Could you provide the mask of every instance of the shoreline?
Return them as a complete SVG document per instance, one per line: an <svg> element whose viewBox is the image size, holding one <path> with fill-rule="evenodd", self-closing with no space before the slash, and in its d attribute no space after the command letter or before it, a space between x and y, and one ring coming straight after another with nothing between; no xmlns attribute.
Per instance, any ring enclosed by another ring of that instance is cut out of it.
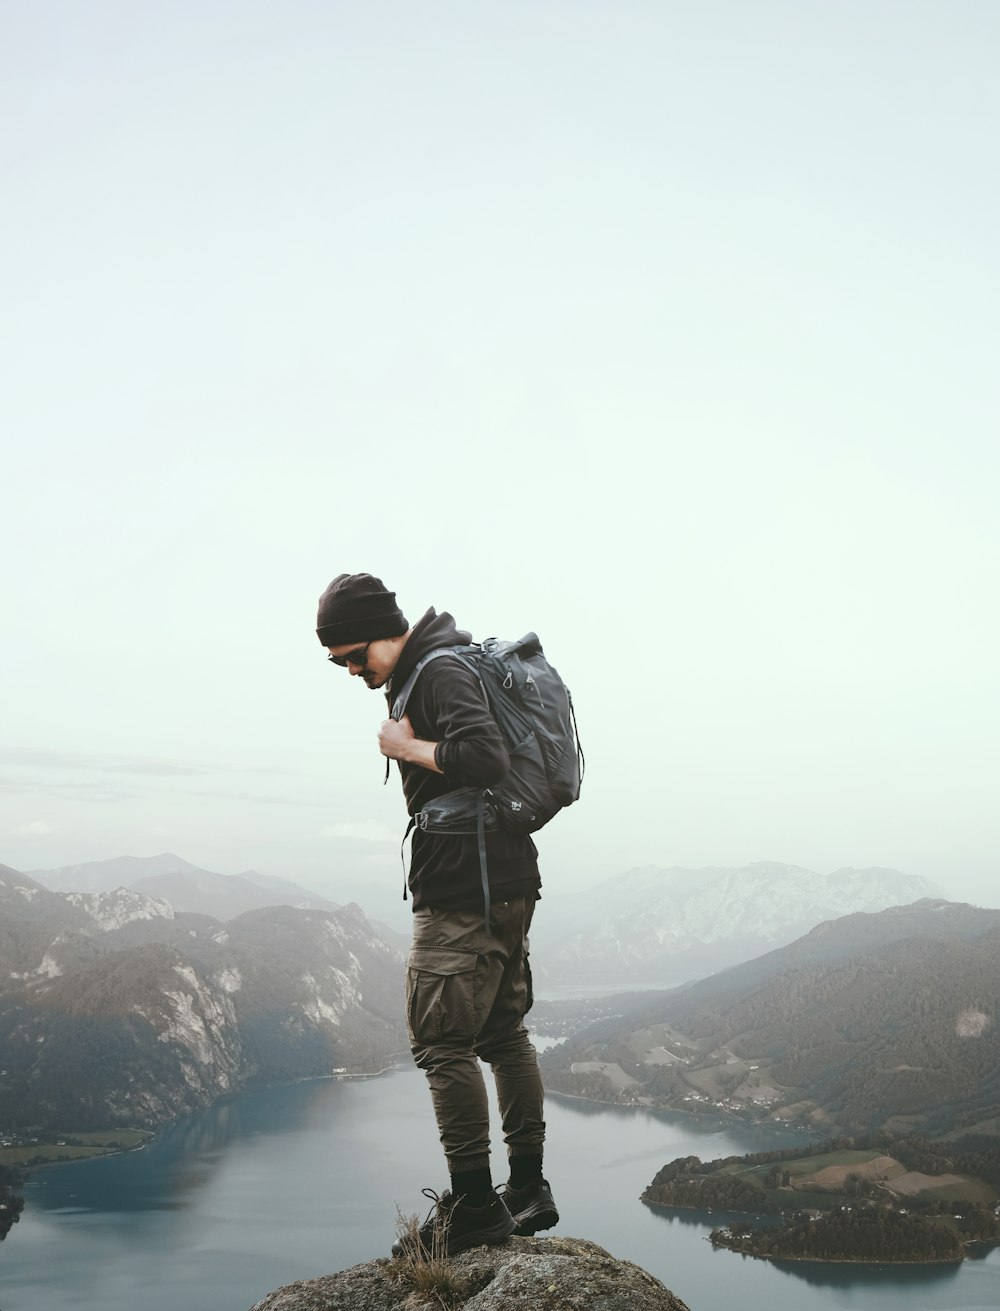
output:
<svg viewBox="0 0 1000 1311"><path fill-rule="evenodd" d="M773 1128L777 1131L799 1131L798 1127L789 1122L785 1123L750 1118L724 1107L713 1107L711 1112L696 1111L687 1106L679 1107L669 1103L653 1102L638 1104L609 1101L592 1097L582 1094L574 1094L546 1087L545 1092L546 1096L558 1096L623 1110L657 1111L672 1114L683 1115L692 1119L721 1120L760 1129Z"/></svg>
<svg viewBox="0 0 1000 1311"><path fill-rule="evenodd" d="M741 1115L723 1108L715 1108L710 1112L694 1111L687 1107L677 1107L667 1104L628 1104L604 1100L545 1087L545 1097L559 1097L627 1112L649 1112L683 1117L694 1122L716 1123L725 1128L741 1126L764 1132L779 1134L811 1134L818 1135L821 1131L792 1123L780 1123L770 1120L748 1119ZM802 1146L807 1147L809 1142L804 1142Z"/></svg>
<svg viewBox="0 0 1000 1311"><path fill-rule="evenodd" d="M979 1246L989 1249L1000 1246L1000 1240L969 1239L962 1242L962 1255L952 1258L935 1258L900 1260L888 1258L878 1261L847 1257L837 1258L826 1258L807 1256L778 1256L766 1253L758 1253L722 1242L712 1242L711 1235L705 1235L705 1240L711 1243L714 1248L719 1248L757 1259L775 1262L862 1265L878 1267L887 1266L953 1266L960 1265L968 1259L968 1248ZM750 1214L745 1211L732 1214Z"/></svg>
<svg viewBox="0 0 1000 1311"><path fill-rule="evenodd" d="M142 1140L129 1146L103 1147L99 1144L94 1144L92 1150L80 1150L78 1154L52 1157L46 1159L25 1161L3 1161L2 1163L14 1169L21 1171L26 1180L36 1170L75 1164L81 1162L127 1154L144 1150L156 1136L158 1131L133 1128L126 1129L116 1128L107 1131L106 1136L110 1137L124 1132L143 1135ZM38 1144L37 1147L49 1147L55 1144ZM101 1130L88 1131L88 1133L102 1134ZM73 1131L65 1131L70 1138L74 1136Z"/></svg>
<svg viewBox="0 0 1000 1311"><path fill-rule="evenodd" d="M968 1259L967 1251L970 1247L981 1246L988 1248L1000 1247L1000 1240L995 1241L972 1239L964 1241L962 1254L958 1257L897 1260L887 1258L877 1261L864 1258L843 1257L785 1256L756 1252L732 1243L713 1241L710 1234L703 1234L704 1240L710 1243L714 1250L728 1250L744 1257L777 1263L799 1263L885 1267L959 1266ZM640 1195L640 1202L651 1209L663 1211L683 1211L696 1214L712 1215L713 1211L708 1208L653 1202ZM781 1217L766 1211L753 1212L730 1208L719 1208L718 1215L744 1216L758 1218L762 1216L778 1221Z"/></svg>
<svg viewBox="0 0 1000 1311"><path fill-rule="evenodd" d="M879 1261L848 1257L834 1258L803 1256L777 1256L769 1254L757 1253L723 1243L712 1243L710 1235L704 1235L705 1241L711 1243L713 1249L729 1250L745 1257L776 1263L796 1263L866 1266L875 1268L892 1267L959 1266L967 1259L965 1254L954 1258L931 1258L924 1260L896 1260L886 1259Z"/></svg>

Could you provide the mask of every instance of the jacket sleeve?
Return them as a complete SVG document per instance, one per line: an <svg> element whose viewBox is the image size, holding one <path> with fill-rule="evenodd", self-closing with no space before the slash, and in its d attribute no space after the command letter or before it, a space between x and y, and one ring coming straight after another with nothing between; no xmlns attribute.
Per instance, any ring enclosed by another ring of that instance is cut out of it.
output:
<svg viewBox="0 0 1000 1311"><path fill-rule="evenodd" d="M432 740L436 741L435 762L450 784L456 787L487 787L499 782L509 770L509 757L500 731L487 706L481 682L473 672L457 660L446 657L431 662L423 672L418 683L420 717L427 722Z"/></svg>

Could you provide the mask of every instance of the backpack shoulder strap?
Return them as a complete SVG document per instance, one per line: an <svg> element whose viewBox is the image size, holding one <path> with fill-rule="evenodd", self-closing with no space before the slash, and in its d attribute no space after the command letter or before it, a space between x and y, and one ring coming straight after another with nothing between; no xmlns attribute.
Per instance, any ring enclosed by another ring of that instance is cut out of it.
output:
<svg viewBox="0 0 1000 1311"><path fill-rule="evenodd" d="M456 656L479 676L475 661L467 657L470 648L465 645L433 649L421 657L405 681L398 694L394 697L390 713L392 719L399 721L405 713L407 704L418 677L427 664L440 657L448 655Z"/></svg>

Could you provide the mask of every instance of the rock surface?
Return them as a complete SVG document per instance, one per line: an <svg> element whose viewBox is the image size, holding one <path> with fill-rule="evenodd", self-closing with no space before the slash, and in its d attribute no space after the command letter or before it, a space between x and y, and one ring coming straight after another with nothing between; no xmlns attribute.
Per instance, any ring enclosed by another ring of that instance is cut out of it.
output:
<svg viewBox="0 0 1000 1311"><path fill-rule="evenodd" d="M451 1288L418 1293L408 1275L405 1261L380 1258L325 1277L291 1284L274 1291L256 1304L252 1311L416 1311L423 1307L453 1311L591 1311L689 1311L685 1304L640 1266L617 1259L591 1241L571 1238L512 1238L499 1247L476 1247L445 1262Z"/></svg>

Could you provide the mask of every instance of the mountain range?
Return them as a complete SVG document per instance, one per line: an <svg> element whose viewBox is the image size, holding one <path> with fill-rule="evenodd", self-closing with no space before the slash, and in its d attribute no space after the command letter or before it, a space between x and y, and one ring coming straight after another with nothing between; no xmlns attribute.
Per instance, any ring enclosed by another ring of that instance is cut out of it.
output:
<svg viewBox="0 0 1000 1311"><path fill-rule="evenodd" d="M149 858L128 857L24 874L0 865L0 1125L13 1120L67 1127L155 1124L244 1087L326 1073L335 1068L371 1069L405 1046L399 1004L405 939L368 921L358 906L343 907L291 882L258 874L220 875L166 852ZM621 1021L555 1050L549 1067L555 1087L650 1104L724 1103L730 1108L848 1123L864 1121L864 1088L884 1085L881 1070L860 1062L856 1083L839 1084L826 1067L838 1057L824 1009L841 997L835 972L850 961L873 995L893 999L869 958L935 961L947 974L959 915L978 928L992 912L948 908L928 881L886 869L840 870L825 876L793 865L760 862L739 868L636 868L570 898L548 895L533 927L533 968L539 984L600 989L660 987L699 977L700 984L628 999L612 1009ZM904 1060L894 1086L924 1082L941 1093L942 1080ZM830 1022L838 1034L868 1031L853 1013L841 1023L838 1012ZM745 1010L760 996L769 999L760 1015ZM792 1001L811 998L801 1021ZM962 1013L993 1015L971 1001ZM907 974L910 998L925 995ZM867 1015L884 1013L869 997Z"/></svg>
<svg viewBox="0 0 1000 1311"><path fill-rule="evenodd" d="M882 868L843 869L824 875L796 865L759 861L742 867L679 868L641 867L613 877L572 897L546 896L532 929L533 967L539 982L553 986L622 987L666 986L705 976L795 940L822 922L856 912L872 912L942 894L940 889L924 878Z"/></svg>
<svg viewBox="0 0 1000 1311"><path fill-rule="evenodd" d="M64 892L97 892L129 887L153 898L167 901L175 911L201 914L225 921L250 910L279 905L334 911L342 905L290 880L248 870L236 875L225 875L199 867L171 852L148 857L125 856L53 869L27 870L30 877L50 890ZM373 924L385 939L401 950L408 949L408 938L373 918Z"/></svg>
<svg viewBox="0 0 1000 1311"><path fill-rule="evenodd" d="M0 1124L82 1129L122 1125L151 1127L244 1088L349 1070L378 1070L407 1045L401 1023L402 958L353 905L329 910L280 905L256 907L223 922L202 913L175 910L168 902L132 888L60 893L0 864Z"/></svg>
<svg viewBox="0 0 1000 1311"><path fill-rule="evenodd" d="M997 1127L1000 1105L1000 911L926 898L912 905L842 917L819 926L792 944L682 988L623 999L616 1013L542 1055L549 1087L620 1102L735 1114L848 1131L883 1129L904 1133Z"/></svg>
<svg viewBox="0 0 1000 1311"><path fill-rule="evenodd" d="M792 941L823 921L860 911L869 912L943 894L928 880L889 869L843 869L824 875L802 867L774 862L757 862L742 867L666 868L647 866L617 874L584 891L567 896L543 890L544 902L532 926L533 966L537 983L544 988L616 989L674 985L718 971ZM225 921L246 911L280 904L333 911L339 904L291 881L250 871L226 876L200 867L171 852L149 857L122 857L53 869L27 871L30 877L50 890L64 892L109 892L123 885L170 904L175 912L198 913ZM408 948L408 936L373 920L382 936L403 952ZM378 904L383 888L372 888L372 900Z"/></svg>
<svg viewBox="0 0 1000 1311"><path fill-rule="evenodd" d="M223 875L199 867L172 853L162 853L151 857L124 856L54 869L27 870L27 875L50 890L62 892L100 892L122 887L132 887L150 896L169 900L174 909L206 914L223 921L249 910L271 905L285 904L302 908L337 910L338 904L290 881L248 870L238 875Z"/></svg>

